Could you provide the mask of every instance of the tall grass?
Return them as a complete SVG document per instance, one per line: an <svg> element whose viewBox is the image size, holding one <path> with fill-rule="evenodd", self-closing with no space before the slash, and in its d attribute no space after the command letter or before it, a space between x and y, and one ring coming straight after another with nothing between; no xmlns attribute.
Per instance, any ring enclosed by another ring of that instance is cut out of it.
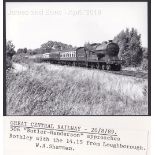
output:
<svg viewBox="0 0 155 155"><path fill-rule="evenodd" d="M7 115L147 115L148 111L147 90L147 80L124 76L111 74L96 70L90 70L82 68L67 67L63 66L59 66L47 64L37 64L33 63L26 71L16 73L11 70L7 75Z"/></svg>

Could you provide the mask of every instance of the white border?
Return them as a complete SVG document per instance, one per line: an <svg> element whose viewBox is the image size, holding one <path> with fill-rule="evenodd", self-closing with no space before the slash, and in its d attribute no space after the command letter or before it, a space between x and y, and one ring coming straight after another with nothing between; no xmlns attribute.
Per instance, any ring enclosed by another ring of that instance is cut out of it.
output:
<svg viewBox="0 0 155 155"><path fill-rule="evenodd" d="M155 67L155 59L154 61L155 55L155 42L154 44L155 38L155 16L154 18L155 12L155 1L153 0L152 0L151 9L151 16L152 14L151 23L151 36L152 34L151 38L152 42L151 48L152 50L151 55L152 60L151 63L152 73L151 80L152 78L151 84L152 88L151 95L152 93L151 102L152 114L151 118L152 120L151 131L152 129L151 136L151 143L152 145L151 150L151 154L154 155L155 153L155 148L154 146L155 142L155 138L152 137L155 137L155 115L154 111L155 107L154 103L155 103L154 91L155 87ZM1 94L0 101L0 154L3 154L3 26L4 25L0 24L0 50L1 48L0 57L0 87L1 85L0 94ZM0 8L1 6L0 13L0 21L4 21L3 20L3 2L4 1L0 0ZM4 22L0 22L2 23Z"/></svg>
<svg viewBox="0 0 155 155"><path fill-rule="evenodd" d="M152 67L151 74L151 153L152 155L155 154L155 147L153 146L155 143L155 138L152 137L155 137L155 107L154 102L155 104L155 98L154 94L155 90L155 69L154 71L155 63L154 59L155 57L155 42L154 44L155 38L155 15L154 17L155 13L155 1L153 0L150 2L152 3L151 6L151 17L152 15L151 20L151 44L152 42L151 49L151 69Z"/></svg>
<svg viewBox="0 0 155 155"><path fill-rule="evenodd" d="M0 100L0 138L1 136L0 141L0 154L3 155L3 115L2 117L3 113L3 27L2 22L3 24L2 20L3 22L3 2L4 1L0 0L0 22L1 20L0 29L0 52L1 50L0 55L0 87L1 85L0 90L0 95L1 93Z"/></svg>

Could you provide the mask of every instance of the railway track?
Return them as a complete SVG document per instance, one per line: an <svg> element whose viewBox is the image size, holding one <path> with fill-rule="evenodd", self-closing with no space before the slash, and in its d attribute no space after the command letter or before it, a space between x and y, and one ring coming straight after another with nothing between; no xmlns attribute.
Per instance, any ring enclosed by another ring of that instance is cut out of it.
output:
<svg viewBox="0 0 155 155"><path fill-rule="evenodd" d="M126 70L116 71L102 70L100 70L108 73L110 73L120 75L127 76L136 77L137 78L148 79L148 73L147 73L140 71L132 71ZM91 68L86 68L89 69L93 69ZM94 70L97 68L93 68Z"/></svg>
<svg viewBox="0 0 155 155"><path fill-rule="evenodd" d="M145 73L141 71L131 71L127 70L115 71L101 70L102 71L109 73L120 75L127 76L136 77L137 78L148 79L148 73ZM95 69L97 68L92 68ZM89 67L88 69L90 69Z"/></svg>
<svg viewBox="0 0 155 155"><path fill-rule="evenodd" d="M108 73L110 73L120 75L127 76L136 77L137 78L148 79L148 73L145 73L141 71L131 71L127 70L115 71L101 70ZM65 65L68 66L70 65Z"/></svg>
<svg viewBox="0 0 155 155"><path fill-rule="evenodd" d="M131 71L127 70L115 71L106 71L105 69L105 73L106 72L114 74L122 75L127 76L132 76L133 77L147 79L148 77L148 73L140 72L142 71Z"/></svg>

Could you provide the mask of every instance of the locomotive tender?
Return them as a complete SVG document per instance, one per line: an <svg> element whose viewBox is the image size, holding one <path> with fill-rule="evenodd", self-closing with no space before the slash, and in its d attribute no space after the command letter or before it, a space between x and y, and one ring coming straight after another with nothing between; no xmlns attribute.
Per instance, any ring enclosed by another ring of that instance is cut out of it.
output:
<svg viewBox="0 0 155 155"><path fill-rule="evenodd" d="M43 54L42 60L44 61L48 61L54 64L68 65L72 66L76 66L92 68L107 70L113 70L117 71L121 70L121 65L122 61L118 58L119 48L118 44L114 43L111 41L107 42L105 42L101 44L93 43L95 44L89 44L91 45L87 48L88 47L78 47L76 50L72 51L59 51L48 53Z"/></svg>

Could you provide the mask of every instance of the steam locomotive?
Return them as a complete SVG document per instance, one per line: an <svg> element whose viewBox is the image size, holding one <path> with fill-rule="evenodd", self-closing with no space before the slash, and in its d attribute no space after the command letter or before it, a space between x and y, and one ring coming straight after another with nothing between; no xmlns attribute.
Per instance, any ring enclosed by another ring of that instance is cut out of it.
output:
<svg viewBox="0 0 155 155"><path fill-rule="evenodd" d="M118 58L119 48L118 44L115 43L110 40L109 42L104 42L101 44L96 43L88 45L90 46L88 47L79 47L75 49L77 50L63 51L57 51L49 53L46 53L42 55L42 61L49 61L50 63L57 64L74 66L78 66L83 67L100 69L105 70L113 70L117 71L121 70L121 65L122 61Z"/></svg>

